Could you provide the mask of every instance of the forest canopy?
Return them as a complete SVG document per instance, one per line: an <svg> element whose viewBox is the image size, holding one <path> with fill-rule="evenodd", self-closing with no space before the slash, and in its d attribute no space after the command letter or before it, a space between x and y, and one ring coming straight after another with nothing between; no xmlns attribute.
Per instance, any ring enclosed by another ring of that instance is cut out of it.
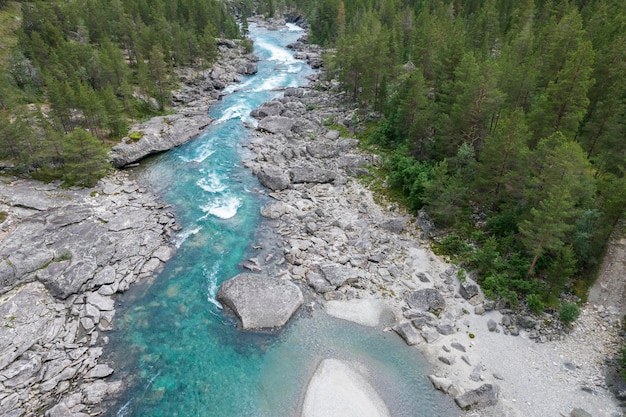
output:
<svg viewBox="0 0 626 417"><path fill-rule="evenodd" d="M67 184L92 185L106 171L108 164L106 154L107 145L126 135L129 122L165 112L174 83L173 69L180 66L209 66L217 56L216 37L236 38L240 36L238 26L229 8L220 0L72 0L68 1L0 1L1 36L0 65L0 158L16 172L42 179L63 179Z"/></svg>
<svg viewBox="0 0 626 417"><path fill-rule="evenodd" d="M469 269L478 271L484 291L514 303L530 294L532 300L550 304L572 283L580 296L597 269L609 237L626 209L626 3L621 0L353 0L293 0L292 5L305 10L311 24L312 40L334 49L330 74L337 77L350 99L360 105L364 117L380 116L367 140L387 154L387 185L415 211L423 208L438 225L453 231L439 243L440 250L455 257Z"/></svg>

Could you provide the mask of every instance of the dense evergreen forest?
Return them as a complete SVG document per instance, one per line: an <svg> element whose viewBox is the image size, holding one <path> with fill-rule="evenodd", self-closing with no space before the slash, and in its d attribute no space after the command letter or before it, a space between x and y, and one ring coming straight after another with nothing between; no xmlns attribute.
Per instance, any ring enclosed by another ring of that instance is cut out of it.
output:
<svg viewBox="0 0 626 417"><path fill-rule="evenodd" d="M338 78L350 99L359 104L364 118L380 115L379 121L371 123L367 141L387 154L387 186L416 211L423 208L439 226L455 231L440 242L439 249L455 258L469 269L477 271L486 294L502 297L514 305L523 300L537 312L557 303L558 296L568 288L582 296L598 268L609 236L625 213L626 200L626 3L622 0L398 0L293 0L292 5L307 12L313 41L334 49L331 73Z"/></svg>
<svg viewBox="0 0 626 417"><path fill-rule="evenodd" d="M165 112L175 80L173 70L179 66L208 66L217 56L216 37L239 38L239 28L230 9L220 0L120 0L14 1L0 0L0 158L17 173L26 174L41 179L62 179L67 184L91 185L107 171L107 144L126 135L130 121Z"/></svg>
<svg viewBox="0 0 626 417"><path fill-rule="evenodd" d="M241 16L290 10L303 13L311 25L311 40L330 49L328 74L339 79L348 99L358 104L368 129L362 135L365 142L387 155L387 189L416 212L423 208L438 225L451 231L439 244L440 250L454 257L468 269L477 271L484 291L515 304L523 300L535 312L557 303L558 296L567 288L582 296L601 261L609 235L623 218L626 203L626 3L621 0L353 0L236 0L226 4L218 0L126 0L0 1L0 157L17 172L43 179L61 178L69 184L91 185L107 168L106 147L126 134L129 122L166 111L175 66L207 66L216 58L216 37L240 37L233 11Z"/></svg>

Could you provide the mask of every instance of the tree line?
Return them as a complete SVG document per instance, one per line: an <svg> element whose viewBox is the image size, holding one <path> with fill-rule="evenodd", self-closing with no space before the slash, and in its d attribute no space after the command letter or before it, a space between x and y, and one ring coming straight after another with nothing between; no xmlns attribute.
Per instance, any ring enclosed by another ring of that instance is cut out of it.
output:
<svg viewBox="0 0 626 417"><path fill-rule="evenodd" d="M10 160L16 172L44 179L62 178L69 184L92 185L107 169L106 154L107 144L124 136L127 132L129 122L165 112L174 83L174 68L181 66L209 66L217 57L216 37L239 38L239 29L229 8L219 0L95 0L41 1L19 1L21 25L14 35L17 39L17 45L0 65L0 159ZM12 2L4 1L0 3L0 13Z"/></svg>
<svg viewBox="0 0 626 417"><path fill-rule="evenodd" d="M623 218L626 204L626 5L622 0L355 0L319 0L315 2L292 0L295 5L308 11L314 41L335 48L330 73L339 79L348 96L368 114L382 117L369 130L366 141L387 153L387 185L415 211L424 208L438 225L454 231L439 243L440 250L457 258L468 268L478 272L484 291L515 304L525 299L539 312L547 305L556 305L558 296L568 288L582 296L598 268L610 234Z"/></svg>

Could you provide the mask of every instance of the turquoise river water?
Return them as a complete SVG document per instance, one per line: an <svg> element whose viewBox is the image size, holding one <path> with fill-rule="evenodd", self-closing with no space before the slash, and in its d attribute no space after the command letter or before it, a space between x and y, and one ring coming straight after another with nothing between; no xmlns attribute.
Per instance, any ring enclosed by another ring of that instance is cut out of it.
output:
<svg viewBox="0 0 626 417"><path fill-rule="evenodd" d="M124 417L298 417L300 404L308 381L320 360L327 357L356 361L368 367L378 389L394 417L447 417L455 414L449 399L433 389L425 376L427 364L394 333L364 327L329 317L319 310L309 311L304 308L279 334L263 334L239 331L233 319L224 315L215 297L219 283L241 272L240 262L254 254L253 244L263 223L258 210L267 201L256 178L241 164L247 155L244 147L250 131L244 127L244 122L254 123L248 112L280 94L280 87L304 85L312 71L304 62L296 60L285 46L301 37L302 31L295 26L279 31L270 31L252 26L251 35L255 43L255 54L261 58L258 73L229 88L229 94L212 107L210 114L216 121L192 142L143 163L136 173L173 208L183 229L176 238L177 253L150 285L136 285L120 299L115 329L104 352L116 369L115 377L123 379L128 387L118 402L109 406L109 416Z"/></svg>

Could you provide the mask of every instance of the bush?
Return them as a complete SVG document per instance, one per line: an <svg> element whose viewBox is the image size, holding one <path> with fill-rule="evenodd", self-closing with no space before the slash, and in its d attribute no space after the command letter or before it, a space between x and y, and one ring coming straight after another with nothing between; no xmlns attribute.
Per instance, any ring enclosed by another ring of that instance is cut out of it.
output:
<svg viewBox="0 0 626 417"><path fill-rule="evenodd" d="M541 314L544 310L545 306L543 302L540 297L536 294L531 294L527 296L526 300L528 308L528 309L537 314Z"/></svg>
<svg viewBox="0 0 626 417"><path fill-rule="evenodd" d="M577 305L573 303L565 303L561 305L559 312L559 318L562 322L566 324L570 324L577 320L580 314L580 311Z"/></svg>

